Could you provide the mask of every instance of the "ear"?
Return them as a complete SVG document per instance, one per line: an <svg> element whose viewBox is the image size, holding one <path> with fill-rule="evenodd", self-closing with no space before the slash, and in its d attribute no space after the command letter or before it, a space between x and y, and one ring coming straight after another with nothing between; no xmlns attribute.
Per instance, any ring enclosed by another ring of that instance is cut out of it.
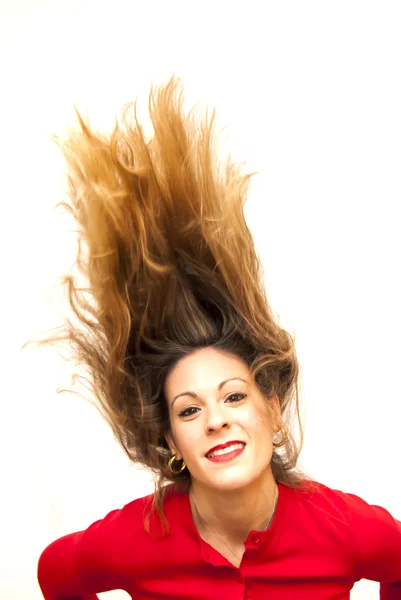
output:
<svg viewBox="0 0 401 600"><path fill-rule="evenodd" d="M165 439L172 453L173 454L177 454L176 458L177 460L181 460L181 458L178 451L176 447L171 433L169 432L168 431L165 435Z"/></svg>
<svg viewBox="0 0 401 600"><path fill-rule="evenodd" d="M272 400L271 398L270 405L272 413L273 425L278 428L277 431L281 430L282 424L282 418L280 404L277 394Z"/></svg>

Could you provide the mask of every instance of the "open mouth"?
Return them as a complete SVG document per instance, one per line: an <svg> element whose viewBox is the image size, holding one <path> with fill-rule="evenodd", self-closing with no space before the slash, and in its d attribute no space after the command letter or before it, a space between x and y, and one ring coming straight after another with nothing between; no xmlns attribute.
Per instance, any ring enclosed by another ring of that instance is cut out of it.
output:
<svg viewBox="0 0 401 600"><path fill-rule="evenodd" d="M206 458L214 462L225 462L233 459L242 454L246 444L244 443L235 443L223 449L218 450L213 452L206 455Z"/></svg>

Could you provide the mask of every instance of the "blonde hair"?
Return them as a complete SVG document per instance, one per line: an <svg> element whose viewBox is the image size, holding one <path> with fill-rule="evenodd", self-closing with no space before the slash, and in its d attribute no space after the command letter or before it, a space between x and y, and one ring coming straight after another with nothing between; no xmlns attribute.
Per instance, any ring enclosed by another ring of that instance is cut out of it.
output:
<svg viewBox="0 0 401 600"><path fill-rule="evenodd" d="M296 488L310 478L296 466L303 442L303 432L299 412L298 365L293 338L277 322L267 301L262 280L261 266L243 212L251 174L243 174L241 165L219 160L214 149L215 112L199 122L194 108L184 116L182 87L178 79L174 76L166 85L151 89L149 104L153 135L147 140L137 117L136 102L128 104L109 135L97 133L86 124L77 109L79 128L71 132L66 140L56 139L68 165L69 203L60 203L71 212L79 227L78 267L88 281L88 289L80 288L72 274L63 279L77 324L67 318L60 331L39 343L68 342L79 365L85 366L87 376L80 375L91 388L99 408L130 460L145 466L156 475L152 506L164 521L163 500L171 482L181 489L189 489L190 475L187 469L175 476L166 465L170 455L164 436L170 427L164 384L168 373L181 358L201 347L211 347L233 353L245 361L255 382L268 401L277 395L288 437L285 447L273 453L271 464L275 480ZM298 446L292 433L291 410L295 406L301 436ZM149 513L145 521L145 529L149 527Z"/></svg>

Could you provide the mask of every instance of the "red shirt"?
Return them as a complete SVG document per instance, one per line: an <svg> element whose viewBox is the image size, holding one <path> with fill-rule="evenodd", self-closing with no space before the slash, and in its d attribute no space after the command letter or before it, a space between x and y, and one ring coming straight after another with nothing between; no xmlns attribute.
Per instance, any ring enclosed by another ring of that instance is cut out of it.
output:
<svg viewBox="0 0 401 600"><path fill-rule="evenodd" d="M40 555L38 566L38 580L45 600L96 600L98 593L119 589L125 590L133 599L218 600L347 600L354 583L362 578L381 582L380 600L401 600L401 522L394 519L388 511L378 506L370 505L357 496L332 489L320 483L305 493L279 483L279 498L273 522L267 531L251 531L245 542L245 550L240 567L236 568L216 550L201 538L193 522L188 494L174 491L165 499L164 510L170 524L170 534L162 538L160 522L155 514L150 520L151 535L145 531L143 518L152 495L137 499L118 509L112 511L83 531L69 534L54 541Z"/></svg>

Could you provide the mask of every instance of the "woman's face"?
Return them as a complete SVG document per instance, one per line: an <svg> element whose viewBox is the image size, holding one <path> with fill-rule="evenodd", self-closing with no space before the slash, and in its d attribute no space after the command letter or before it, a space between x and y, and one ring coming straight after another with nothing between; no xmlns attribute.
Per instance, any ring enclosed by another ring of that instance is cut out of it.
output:
<svg viewBox="0 0 401 600"><path fill-rule="evenodd" d="M165 392L169 408L172 435L167 433L166 439L171 451L177 454L176 460L184 459L193 480L209 487L224 489L237 489L253 482L270 468L273 436L281 427L281 415L277 397L268 402L251 380L250 373L246 363L234 355L208 347L197 350L179 361L166 379ZM237 456L226 461L213 461L206 456L211 448L231 441L245 444L244 449ZM181 464L173 462L173 469L178 470Z"/></svg>

